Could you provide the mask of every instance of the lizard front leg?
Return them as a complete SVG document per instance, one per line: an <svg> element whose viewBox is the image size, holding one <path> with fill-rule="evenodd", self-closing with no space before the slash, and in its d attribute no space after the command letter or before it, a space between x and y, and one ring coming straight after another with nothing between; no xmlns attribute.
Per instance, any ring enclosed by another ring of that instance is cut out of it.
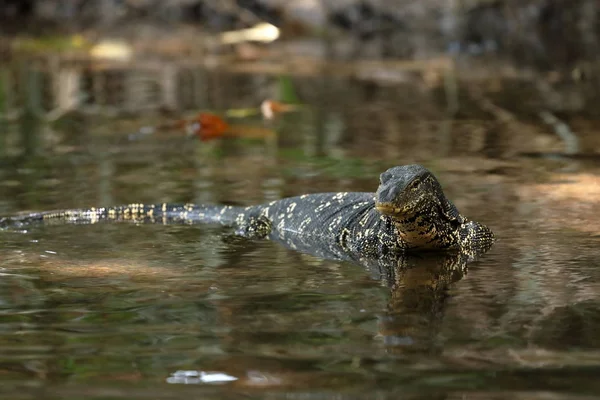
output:
<svg viewBox="0 0 600 400"><path fill-rule="evenodd" d="M244 219L237 227L236 232L235 230L236 235L254 239L263 239L270 235L272 231L272 221L268 217L258 214L260 215L250 215L244 218Z"/></svg>

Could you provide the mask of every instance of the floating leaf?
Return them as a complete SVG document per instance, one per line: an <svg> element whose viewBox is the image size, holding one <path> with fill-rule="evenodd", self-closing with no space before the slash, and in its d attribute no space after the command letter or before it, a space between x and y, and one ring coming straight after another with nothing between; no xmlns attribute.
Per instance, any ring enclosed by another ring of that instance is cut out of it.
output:
<svg viewBox="0 0 600 400"><path fill-rule="evenodd" d="M251 41L267 43L272 42L278 38L280 34L279 29L274 25L267 23L260 23L251 28L225 32L220 35L221 43L226 44L233 44Z"/></svg>
<svg viewBox="0 0 600 400"><path fill-rule="evenodd" d="M205 113L199 113L196 121L192 121L191 125L195 132L194 132L202 141L206 141L221 137L230 129L229 125L221 118L215 114Z"/></svg>
<svg viewBox="0 0 600 400"><path fill-rule="evenodd" d="M274 118L278 114L291 111L297 110L300 106L289 104L283 103L271 100L266 100L261 103L261 112L264 118L269 120Z"/></svg>

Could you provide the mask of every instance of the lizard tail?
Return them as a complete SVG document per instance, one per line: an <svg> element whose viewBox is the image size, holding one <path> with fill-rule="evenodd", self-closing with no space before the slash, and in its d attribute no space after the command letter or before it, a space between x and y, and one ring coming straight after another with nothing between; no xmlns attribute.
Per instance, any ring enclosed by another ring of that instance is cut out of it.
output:
<svg viewBox="0 0 600 400"><path fill-rule="evenodd" d="M111 207L106 207L83 209L74 209L33 213L3 218L0 218L0 227L20 227L38 223L92 224L103 221L128 221L140 223L186 223L190 224L203 223L215 223L227 226L234 226L243 220L247 210L243 207L208 205L184 204L174 204L164 203L162 204L130 204Z"/></svg>

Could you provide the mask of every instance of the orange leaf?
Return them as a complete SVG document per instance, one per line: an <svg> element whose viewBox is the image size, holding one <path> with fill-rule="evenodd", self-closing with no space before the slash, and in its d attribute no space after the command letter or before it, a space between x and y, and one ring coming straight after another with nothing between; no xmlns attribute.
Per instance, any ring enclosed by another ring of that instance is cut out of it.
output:
<svg viewBox="0 0 600 400"><path fill-rule="evenodd" d="M194 133L203 141L209 140L224 136L224 133L229 130L229 126L223 119L216 115L207 113L199 113L197 119L193 121L191 125L197 124L197 129L195 129L193 133Z"/></svg>

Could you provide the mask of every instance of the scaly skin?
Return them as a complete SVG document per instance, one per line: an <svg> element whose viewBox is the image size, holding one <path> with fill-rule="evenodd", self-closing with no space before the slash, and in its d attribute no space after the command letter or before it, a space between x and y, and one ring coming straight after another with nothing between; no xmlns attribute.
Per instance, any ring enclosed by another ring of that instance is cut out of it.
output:
<svg viewBox="0 0 600 400"><path fill-rule="evenodd" d="M310 194L273 201L268 204L244 207L184 204L159 204L155 205L133 204L111 207L44 212L0 219L0 226L24 226L38 222L46 223L53 221L82 224L104 221L124 221L170 223L215 223L234 227L239 234L254 237L265 237L282 242L287 246L327 258L346 259L376 258L409 250L468 250L487 249L493 241L493 234L486 226L466 219L445 196L439 183L431 172L419 165L406 165L392 168L381 174L379 187L376 193L347 192Z"/></svg>

